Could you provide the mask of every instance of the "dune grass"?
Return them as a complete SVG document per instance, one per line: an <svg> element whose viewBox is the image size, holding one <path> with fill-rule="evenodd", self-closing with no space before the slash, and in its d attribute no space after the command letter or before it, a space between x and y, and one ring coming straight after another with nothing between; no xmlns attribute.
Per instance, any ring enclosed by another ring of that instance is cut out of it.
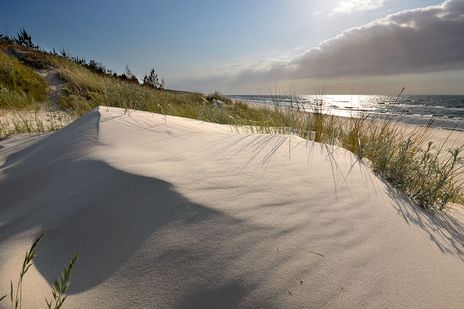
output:
<svg viewBox="0 0 464 309"><path fill-rule="evenodd" d="M372 122L360 117L353 121L354 125L345 133L348 141L346 147L362 158L366 158L374 171L395 187L405 193L421 207L433 210L443 210L450 202L461 203L463 195L463 187L462 180L464 176L463 172L464 162L462 156L464 145L453 149L444 149L444 145L435 145L427 138L432 124L426 127L418 128L409 133L403 133L401 126L398 122L390 120Z"/></svg>
<svg viewBox="0 0 464 309"><path fill-rule="evenodd" d="M2 139L15 134L42 134L60 129L69 124L77 118L69 114L57 112L44 112L36 110L32 111L24 110L8 110L6 111L0 111L0 139Z"/></svg>
<svg viewBox="0 0 464 309"><path fill-rule="evenodd" d="M140 110L195 119L224 124L241 125L278 126L278 127L291 126L290 119L281 113L266 109L256 109L242 103L234 103L229 99L216 94L217 98L221 101L221 105L213 104L214 95L206 97L198 93L180 93L162 90L158 90L141 85L119 80L115 78L94 73L84 67L59 57L53 57L52 62L63 79L68 82L64 95L61 100L61 106L65 109L82 115L100 105Z"/></svg>
<svg viewBox="0 0 464 309"><path fill-rule="evenodd" d="M44 234L42 232L35 240L25 255L17 283L14 286L13 281L10 281L10 290L9 295L5 295L0 298L0 302L7 298L9 296L10 304L10 308L14 309L18 309L22 308L23 286L25 276L32 265L34 260L38 254L36 248ZM68 295L71 282L70 277L72 268L73 268L78 257L76 253L72 258L69 264L65 266L64 270L58 278L54 280L52 287L52 296L50 299L44 298L48 309L57 309L61 308Z"/></svg>
<svg viewBox="0 0 464 309"><path fill-rule="evenodd" d="M42 101L46 98L48 85L42 77L37 74L30 68L24 65L16 59L8 55L0 50L0 108L18 109L22 109L31 105L33 102Z"/></svg>
<svg viewBox="0 0 464 309"><path fill-rule="evenodd" d="M67 84L59 102L62 109L75 117L84 114L101 105L131 109L189 118L222 124L226 124L252 132L272 134L293 134L312 141L339 146L347 149L368 163L375 172L397 188L404 192L421 206L428 209L444 209L449 202L463 202L463 185L461 181L464 177L462 170L463 162L461 156L463 147L449 150L440 145L427 144L427 126L412 133L405 133L398 122L392 120L372 121L367 114L360 117L344 118L323 114L320 108L308 113L296 104L286 107L282 107L275 105L256 107L240 102L233 101L217 93L207 95L156 89L110 75L93 71L84 65L58 55L36 51L37 55L31 54L35 59L52 66ZM15 133L43 132L61 127L60 123L46 124L25 120L19 117L13 126L0 122L0 137ZM319 100L322 105L324 100Z"/></svg>

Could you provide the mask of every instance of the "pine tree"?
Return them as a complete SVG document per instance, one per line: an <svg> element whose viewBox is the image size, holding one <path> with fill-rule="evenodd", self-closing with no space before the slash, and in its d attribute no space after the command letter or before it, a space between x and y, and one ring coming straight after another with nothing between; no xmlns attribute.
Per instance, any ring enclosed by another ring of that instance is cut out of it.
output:
<svg viewBox="0 0 464 309"><path fill-rule="evenodd" d="M143 81L143 85L144 85L157 89L163 90L165 87L165 83L164 79L160 79L158 75L155 71L153 67L152 69L149 74L150 75L145 75Z"/></svg>

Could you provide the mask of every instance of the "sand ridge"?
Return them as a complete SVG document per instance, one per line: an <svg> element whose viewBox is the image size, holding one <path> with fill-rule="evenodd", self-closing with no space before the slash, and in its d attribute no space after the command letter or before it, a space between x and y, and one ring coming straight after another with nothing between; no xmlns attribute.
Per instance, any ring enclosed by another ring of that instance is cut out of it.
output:
<svg viewBox="0 0 464 309"><path fill-rule="evenodd" d="M305 141L295 136L238 133L231 127L175 117L114 108L100 107L58 132L34 139L18 136L0 142L0 291L8 292L9 278L16 278L23 254L39 231L47 233L39 247L39 257L26 282L25 307L39 307L49 292L47 285L76 251L81 252L72 277L71 294L65 305L70 308L111 308L128 307L151 308L345 308L349 307L392 308L459 308L464 300L464 268L463 227L457 220L447 216L432 217L413 206L383 182L346 150Z"/></svg>

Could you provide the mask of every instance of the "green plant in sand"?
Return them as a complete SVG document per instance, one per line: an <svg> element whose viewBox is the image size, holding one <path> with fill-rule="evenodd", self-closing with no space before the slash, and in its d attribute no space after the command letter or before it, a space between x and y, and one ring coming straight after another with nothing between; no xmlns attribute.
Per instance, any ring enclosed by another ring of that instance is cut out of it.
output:
<svg viewBox="0 0 464 309"><path fill-rule="evenodd" d="M28 271L33 264L34 259L37 257L37 252L36 247L43 236L42 232L35 240L28 251L26 253L21 269L17 284L14 287L13 281L10 281L10 291L9 296L11 307L13 309L22 308L23 284L25 276ZM49 300L45 299L48 308L58 309L61 308L67 297L70 286L70 279L71 271L77 259L78 253L72 257L72 258L69 264L65 268L60 277L55 280L52 286L52 298ZM8 297L5 295L0 298L0 302Z"/></svg>

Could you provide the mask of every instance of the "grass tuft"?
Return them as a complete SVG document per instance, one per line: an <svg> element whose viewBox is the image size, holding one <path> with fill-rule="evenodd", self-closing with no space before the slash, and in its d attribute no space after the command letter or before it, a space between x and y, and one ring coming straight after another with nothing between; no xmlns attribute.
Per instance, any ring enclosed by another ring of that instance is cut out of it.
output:
<svg viewBox="0 0 464 309"><path fill-rule="evenodd" d="M18 281L15 289L14 286L13 281L10 281L10 291L9 296L12 309L22 309L23 283L26 274L32 265L34 260L38 254L36 248L44 234L42 232L35 240L28 251L26 252L21 269ZM52 300L46 300L47 308L60 309L67 297L70 286L70 279L71 271L77 259L78 253L72 258L70 263L66 266L60 278L55 280L52 289ZM0 298L0 302L5 299L9 295L5 295Z"/></svg>
<svg viewBox="0 0 464 309"><path fill-rule="evenodd" d="M75 254L72 258L70 262L65 268L60 277L55 280L52 286L52 299L48 300L46 298L46 303L48 308L58 309L61 308L68 295L68 293L70 286L70 279L71 271L78 257L78 254Z"/></svg>

